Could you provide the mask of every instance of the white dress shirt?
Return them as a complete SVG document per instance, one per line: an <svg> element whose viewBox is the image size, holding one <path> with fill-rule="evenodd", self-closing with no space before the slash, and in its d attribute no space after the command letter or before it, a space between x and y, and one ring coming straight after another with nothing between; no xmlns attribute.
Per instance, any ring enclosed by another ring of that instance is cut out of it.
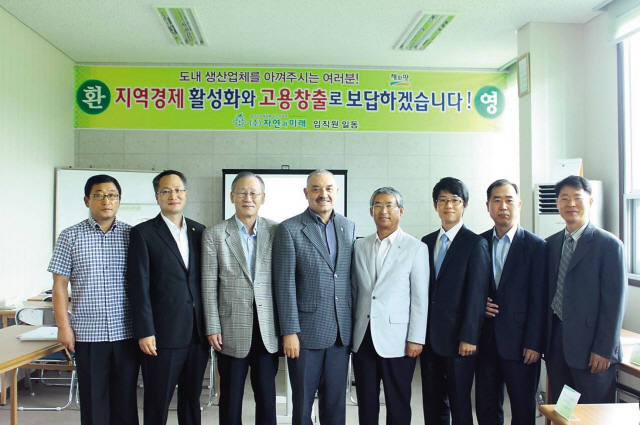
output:
<svg viewBox="0 0 640 425"><path fill-rule="evenodd" d="M181 228L179 228L170 220L161 213L161 216L167 225L173 237L176 242L185 265L188 270L189 267L189 247L186 220L183 214Z"/></svg>
<svg viewBox="0 0 640 425"><path fill-rule="evenodd" d="M434 262L436 264L439 251L442 244L442 234L446 234L449 242L446 249L449 249L453 240L463 225L463 221L461 221L445 232L443 228L441 228L436 240L436 243L434 249L433 256Z"/></svg>
<svg viewBox="0 0 640 425"><path fill-rule="evenodd" d="M376 232L375 248L376 256L376 279L377 279L385 259L390 249L394 242L400 228L396 229L396 230L385 238L381 240Z"/></svg>

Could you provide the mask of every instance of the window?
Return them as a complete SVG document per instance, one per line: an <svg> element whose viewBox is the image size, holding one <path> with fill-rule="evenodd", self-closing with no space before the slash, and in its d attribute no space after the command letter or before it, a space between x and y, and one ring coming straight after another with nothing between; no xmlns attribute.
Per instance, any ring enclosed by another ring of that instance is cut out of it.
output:
<svg viewBox="0 0 640 425"><path fill-rule="evenodd" d="M622 97L621 137L622 195L622 233L627 251L630 277L634 284L640 285L640 32L620 42L620 73L622 85L621 89Z"/></svg>

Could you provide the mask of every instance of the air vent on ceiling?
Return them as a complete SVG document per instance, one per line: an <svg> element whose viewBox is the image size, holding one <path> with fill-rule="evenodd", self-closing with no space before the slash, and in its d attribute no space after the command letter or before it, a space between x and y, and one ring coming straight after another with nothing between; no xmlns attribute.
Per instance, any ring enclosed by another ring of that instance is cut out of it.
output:
<svg viewBox="0 0 640 425"><path fill-rule="evenodd" d="M442 32L451 22L456 15L445 13L421 12L415 21L409 27L404 36L395 47L396 49L411 50L425 50Z"/></svg>
<svg viewBox="0 0 640 425"><path fill-rule="evenodd" d="M208 45L205 40L194 8L176 7L156 7L157 11L177 44L181 46L203 46Z"/></svg>

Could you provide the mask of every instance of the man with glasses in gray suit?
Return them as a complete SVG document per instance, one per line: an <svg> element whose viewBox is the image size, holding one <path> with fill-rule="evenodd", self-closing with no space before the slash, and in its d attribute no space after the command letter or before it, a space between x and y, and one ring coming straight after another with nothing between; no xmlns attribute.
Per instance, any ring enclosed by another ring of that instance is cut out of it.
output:
<svg viewBox="0 0 640 425"><path fill-rule="evenodd" d="M218 353L218 365L220 380L219 423L225 425L242 425L242 403L246 377L249 369L256 407L255 414L255 424L276 425L276 398L275 379L278 369L278 338L276 330L275 309L272 287L272 245L277 223L258 216L258 212L265 199L265 186L261 177L249 171L238 173L232 184L230 198L235 207L234 216L205 230L203 237L203 271L202 290L206 332L209 342Z"/></svg>
<svg viewBox="0 0 640 425"><path fill-rule="evenodd" d="M287 357L293 394L293 424L311 425L311 411L317 390L319 401L319 416L321 425L345 425L345 394L349 354L352 332L352 298L350 280L350 270L353 244L355 237L355 224L333 210L339 189L332 173L326 170L316 170L309 175L304 193L310 207L300 214L284 221L277 228L273 249L273 275L281 334L284 340L284 353Z"/></svg>

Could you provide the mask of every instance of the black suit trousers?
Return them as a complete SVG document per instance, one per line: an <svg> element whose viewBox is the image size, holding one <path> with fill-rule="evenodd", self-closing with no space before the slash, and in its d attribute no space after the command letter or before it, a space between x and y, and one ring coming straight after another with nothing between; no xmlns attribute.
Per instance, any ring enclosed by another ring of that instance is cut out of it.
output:
<svg viewBox="0 0 640 425"><path fill-rule="evenodd" d="M423 395L423 407L425 423L432 425L449 425L451 417L452 425L468 425L473 423L473 417L471 401L471 392L474 376L475 356L455 356L451 357L441 356L434 352L428 341L421 355L421 372Z"/></svg>
<svg viewBox="0 0 640 425"><path fill-rule="evenodd" d="M237 358L220 353L217 354L218 368L220 375L220 388L219 421L220 425L242 425L242 405L246 378L250 367L250 378L256 406L255 413L255 425L276 425L276 394L275 379L278 371L279 361L278 353L269 353L264 345L260 331L255 305L254 306L253 329L251 347L248 355L243 358Z"/></svg>
<svg viewBox="0 0 640 425"><path fill-rule="evenodd" d="M136 395L139 367L139 358L140 350L137 342L133 338L114 342L76 342L75 349L75 357L78 380L78 388L81 405L81 423L96 425L138 425L137 393Z"/></svg>
<svg viewBox="0 0 640 425"><path fill-rule="evenodd" d="M520 360L510 360L501 358L498 352L495 338L491 338L488 343L480 347L476 360L476 386L475 390L476 398L476 414L479 425L504 425L504 413L503 408L505 383L507 388L511 405L512 419L511 425L535 425L536 409L536 402L535 397L538 385L540 373L540 361L528 365L524 364L524 358Z"/></svg>
<svg viewBox="0 0 640 425"><path fill-rule="evenodd" d="M142 367L144 386L144 425L163 425L167 422L169 406L177 383L178 387L177 416L179 425L201 425L200 399L204 374L209 356L209 346L200 342L194 335L189 345L183 348L157 348L157 356L150 356L143 354Z"/></svg>
<svg viewBox="0 0 640 425"><path fill-rule="evenodd" d="M380 402L379 404L380 382L382 381L384 390L386 407L386 423L397 425L411 425L411 386L417 359L405 356L396 358L384 358L378 355L373 344L369 325L368 326L358 352L353 354L353 363L356 385L356 390L358 401L358 408L359 424L364 425L377 425L379 421Z"/></svg>

